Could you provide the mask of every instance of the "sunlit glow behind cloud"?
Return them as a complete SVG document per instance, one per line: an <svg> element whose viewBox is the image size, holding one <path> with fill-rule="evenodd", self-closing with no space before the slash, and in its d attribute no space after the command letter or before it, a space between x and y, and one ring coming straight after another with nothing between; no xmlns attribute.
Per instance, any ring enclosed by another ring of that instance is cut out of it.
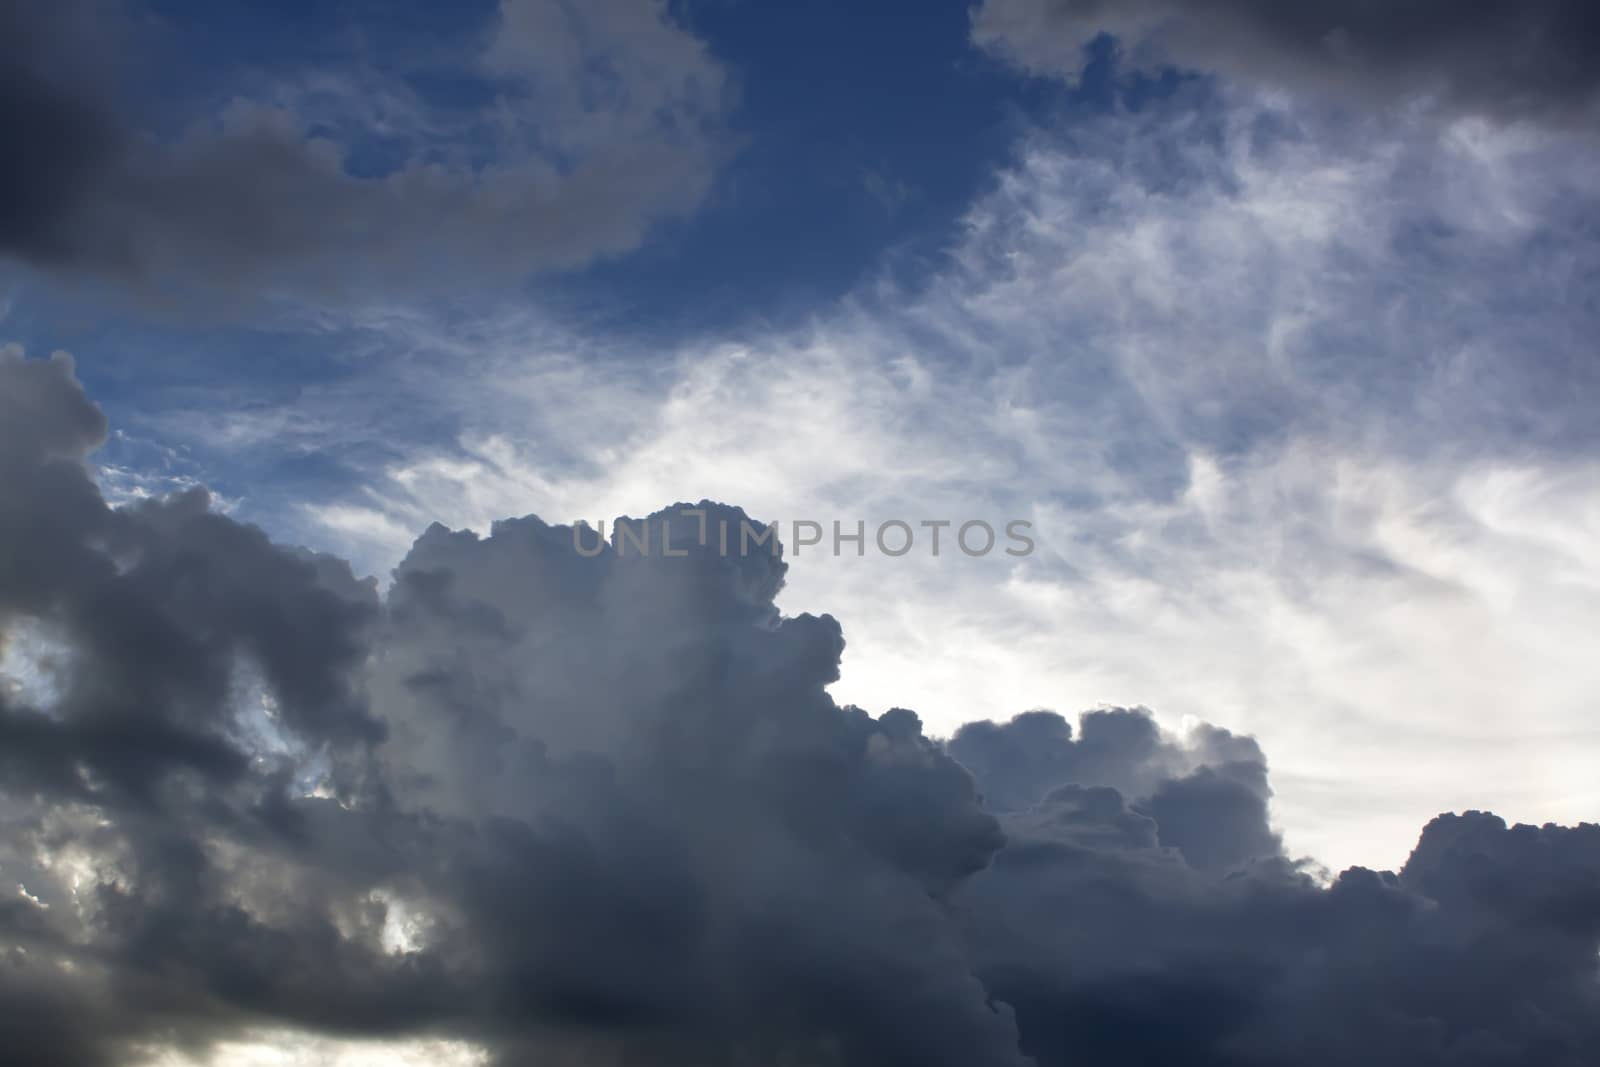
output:
<svg viewBox="0 0 1600 1067"><path fill-rule="evenodd" d="M59 697L58 675L66 666L67 648L52 638L46 628L35 623L20 622L0 626L0 695L39 708L49 708Z"/></svg>
<svg viewBox="0 0 1600 1067"><path fill-rule="evenodd" d="M481 1067L489 1062L487 1051L464 1042L415 1040L393 1041L350 1041L282 1031L263 1032L248 1038L219 1044L198 1059L175 1050L155 1050L131 1067Z"/></svg>

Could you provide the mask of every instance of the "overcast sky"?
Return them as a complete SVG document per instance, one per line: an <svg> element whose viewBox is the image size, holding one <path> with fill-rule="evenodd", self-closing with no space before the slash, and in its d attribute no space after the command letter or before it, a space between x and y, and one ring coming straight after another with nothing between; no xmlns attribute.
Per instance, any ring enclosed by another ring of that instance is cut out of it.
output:
<svg viewBox="0 0 1600 1067"><path fill-rule="evenodd" d="M0 0L0 1041L22 1065L443 1064L1053 1067L1069 1063L1577 1065L1599 1035L1600 805L1600 356L1600 10L1582 0L1411 3L1043 0L767 5L740 0L247 3L242 0ZM577 552L570 525L630 515L670 527L689 555ZM783 557L736 548L744 522L773 525ZM676 505L737 532L726 555ZM960 550L966 522L998 532L990 552Z"/></svg>

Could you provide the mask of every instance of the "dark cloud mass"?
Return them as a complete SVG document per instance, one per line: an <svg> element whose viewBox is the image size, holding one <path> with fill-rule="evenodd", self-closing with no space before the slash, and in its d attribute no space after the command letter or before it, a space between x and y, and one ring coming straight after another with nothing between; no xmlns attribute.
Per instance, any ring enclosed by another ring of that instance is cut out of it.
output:
<svg viewBox="0 0 1600 1067"><path fill-rule="evenodd" d="M783 617L774 605L787 564L762 550L731 559L697 547L694 519L663 511L686 557L575 553L570 530L527 518L498 523L487 537L435 527L419 537L385 597L338 560L276 545L190 494L113 510L102 500L86 463L107 430L64 356L28 361L12 348L0 365L0 1062L68 1067L141 1063L142 1049L204 1049L262 1026L361 1037L447 1036L478 1043L502 1064L1040 1067L1089 1063L1265 1065L1580 1065L1600 1038L1600 827L1509 827L1491 814L1445 815L1430 823L1400 873L1348 870L1330 883L1286 855L1269 822L1267 763L1254 741L1208 726L1177 740L1137 708L970 724L940 743L905 709L874 716L829 698L844 641L831 617ZM713 519L743 513L704 502Z"/></svg>
<svg viewBox="0 0 1600 1067"><path fill-rule="evenodd" d="M115 58L160 47L175 53L194 46L180 26L129 14L118 0L0 1L0 256L132 283L145 295L168 303L199 292L211 300L283 295L311 301L515 283L530 272L573 268L634 248L653 224L695 209L727 151L722 129L727 94L720 65L653 0L611 0L574 6L554 0L503 0L463 43L434 42L458 61L445 72L354 58L336 73L312 68L284 71L265 89L259 72L200 114L168 114L138 82L151 74ZM487 102L476 108L440 103L414 87L428 77L475 86ZM375 140L383 145L383 163L370 162Z"/></svg>
<svg viewBox="0 0 1600 1067"><path fill-rule="evenodd" d="M61 18L38 17L49 12L45 5L9 3L0 6L0 144L7 160L0 167L0 250L43 262L55 262L73 252L65 221L80 211L95 170L107 163L114 151L115 129L88 94L63 83L51 66L61 58L51 55L50 39L61 37L56 25Z"/></svg>
<svg viewBox="0 0 1600 1067"><path fill-rule="evenodd" d="M1222 72L1275 85L1335 92L1367 102L1396 102L1428 97L1451 109L1501 117L1592 123L1600 100L1600 8L1588 0L1416 0L1397 4L1366 0L1312 0L1288 3L1277 0L986 0L974 14L974 41L1036 72L1078 74L1087 61L1083 48L1102 32L1117 37L1134 58Z"/></svg>

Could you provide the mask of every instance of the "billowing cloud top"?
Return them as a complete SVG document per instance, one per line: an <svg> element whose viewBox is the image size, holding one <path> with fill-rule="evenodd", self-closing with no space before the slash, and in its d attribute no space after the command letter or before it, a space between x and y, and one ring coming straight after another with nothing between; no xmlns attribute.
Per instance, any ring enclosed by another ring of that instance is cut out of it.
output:
<svg viewBox="0 0 1600 1067"><path fill-rule="evenodd" d="M1330 882L1285 855L1270 823L1266 761L1254 741L1209 726L1175 739L1140 709L1101 709L1073 724L1049 711L967 726L940 743L902 708L874 717L829 697L844 642L831 617L783 617L773 604L787 567L778 553L721 554L676 507L650 517L687 555L576 552L571 529L524 517L481 536L434 527L418 538L385 597L338 560L285 547L211 509L201 493L108 508L84 464L106 431L64 356L28 361L12 348L0 356L0 879L0 1032L7 1064L63 1066L171 1062L267 1029L354 1037L459 1041L494 1063L1024 1066L1095 1062L1252 1064L1583 1064L1599 1035L1600 828L1514 827L1478 812L1435 819L1399 874L1351 869ZM702 501L712 519L743 520L741 511Z"/></svg>

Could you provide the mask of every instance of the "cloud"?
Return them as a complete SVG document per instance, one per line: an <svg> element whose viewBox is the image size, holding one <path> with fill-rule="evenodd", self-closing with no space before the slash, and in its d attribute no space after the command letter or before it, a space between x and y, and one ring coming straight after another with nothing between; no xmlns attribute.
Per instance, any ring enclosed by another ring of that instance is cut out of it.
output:
<svg viewBox="0 0 1600 1067"><path fill-rule="evenodd" d="M6 419L5 559L30 561L0 574L5 617L47 629L65 650L57 699L44 707L3 705L5 859L46 906L18 903L3 935L18 948L3 993L9 1019L37 975L101 973L105 989L67 978L63 999L92 996L106 1017L88 1030L78 1062L98 1062L170 1031L199 1044L237 1032L247 1018L373 1036L442 1028L491 1045L509 1063L537 1048L586 1062L704 1062L705 1057L827 1056L840 1063L1020 1064L1013 1028L970 973L941 899L1001 844L993 817L978 809L971 780L901 711L875 719L827 698L843 641L831 618L781 618L773 605L786 564L765 552L734 560L699 552L678 567L610 552L589 560L574 552L571 531L529 519L504 522L487 539L434 527L416 542L385 602L333 561L277 547L188 494L113 510L100 501L83 462L105 425L73 381L71 360L27 361L10 352L0 369L25 421ZM30 1011L23 1047L51 1048L59 1036L47 1013ZM402 905L412 932L397 940L384 932Z"/></svg>
<svg viewBox="0 0 1600 1067"><path fill-rule="evenodd" d="M1188 718L1227 722L1258 737L1274 758L1277 807L1290 848L1335 863L1400 864L1423 819L1463 803L1537 822L1571 819L1594 807L1589 695L1600 676L1581 634L1597 603L1595 407L1600 387L1588 337L1600 328L1582 281L1600 266L1588 226L1594 146L1558 132L1460 120L1331 117L1289 101L1197 91L1160 105L1033 132L971 212L946 264L912 291L876 283L794 328L754 326L657 350L627 338L566 330L528 309L458 325L415 309L369 320L329 343L376 369L263 414L296 416L294 441L346 456L351 437L385 443L355 487L257 511L282 537L331 547L385 573L432 520L486 532L498 516L531 512L562 521L650 511L664 499L735 499L761 519L1032 518L1040 549L1026 561L796 557L778 603L787 611L835 614L850 635L835 698L877 708L913 705L936 733L1026 707L1145 703L1175 729ZM198 441L229 407L224 395L162 418L163 434Z"/></svg>
<svg viewBox="0 0 1600 1067"><path fill-rule="evenodd" d="M1579 1063L1580 1044L1593 1038L1596 828L1511 827L1489 814L1442 816L1427 825L1410 860L1397 874L1352 868L1324 886L1278 863L1264 862L1219 882L1207 879L1155 842L1155 827L1119 802L1116 793L1070 786L1050 797L1027 819L1007 820L1008 846L972 884L965 904L977 925L978 967L993 995L1014 1004L1024 1047L1042 1064L1065 1064L1086 1056L1213 1064L1458 1064L1492 1062Z"/></svg>
<svg viewBox="0 0 1600 1067"><path fill-rule="evenodd" d="M200 293L209 302L290 295L313 304L380 293L470 291L515 282L530 272L571 268L634 248L656 222L692 211L703 197L728 145L721 132L728 94L719 64L653 0L570 5L550 0L506 0L478 39L463 47L457 78L482 87L489 102L477 109L438 103L419 91L409 69L377 65L283 75L269 87L229 98L174 136L127 105L116 78L92 63L109 38L151 31L107 4L6 5L2 143L7 149L0 203L0 252L42 265L131 281L148 299L170 302ZM396 159L375 170L357 156L379 137Z"/></svg>
<svg viewBox="0 0 1600 1067"><path fill-rule="evenodd" d="M0 355L7 381L4 522L8 545L0 618L19 613L58 628L75 653L59 715L45 716L8 708L7 729L32 737L40 747L29 756L9 745L6 759L52 787L74 792L88 781L103 781L142 797L171 762L185 763L206 777L227 777L239 769L213 713L228 687L227 656L246 653L282 698L278 709L285 722L318 742L372 738L378 728L343 680L360 656L355 630L375 611L375 591L330 558L278 549L261 533L212 513L203 489L141 503L120 511L106 507L83 461L104 440L104 418L77 390L71 358L61 353L44 362L23 360L13 348Z"/></svg>
<svg viewBox="0 0 1600 1067"><path fill-rule="evenodd" d="M157 966L167 935L207 937L203 930L161 930L159 923L181 915L202 896L200 846L178 822L190 816L223 825L277 783L311 770L288 753L322 763L319 777L342 778L348 762L383 732L357 691L363 628L376 620L376 592L335 560L272 546L261 532L209 512L203 490L114 510L104 504L84 460L104 439L105 419L82 394L66 354L29 362L13 348L0 355L0 627L9 640L19 627L32 627L51 654L35 658L44 682L0 694L0 865L14 881L43 888L5 909L7 968L0 984L10 1034L8 1053L26 1063L114 1063L104 1041L161 1023L164 1008L153 1003L135 1018L125 986L142 983L141 968ZM251 753L239 740L263 714L238 698L249 677L271 692L271 726L296 742L281 754Z"/></svg>
<svg viewBox="0 0 1600 1067"><path fill-rule="evenodd" d="M1402 107L1425 100L1453 112L1566 124L1592 124L1600 98L1600 18L1585 0L1495 0L1465 5L1445 0L1391 6L1344 0L1283 4L1265 0L1212 0L1196 3L1162 0L987 0L974 10L973 41L1035 73L1077 78L1088 61L1084 48L1100 34L1113 34L1137 64L1171 63L1298 91L1331 94L1359 104Z"/></svg>
<svg viewBox="0 0 1600 1067"><path fill-rule="evenodd" d="M1221 1064L1580 1062L1595 1038L1594 961L1600 942L1600 828L1514 827L1477 812L1433 820L1398 874L1353 869L1330 881L1285 855L1270 819L1267 762L1255 740L1205 725L1172 737L1143 710L1104 709L1071 723L1049 711L965 727L941 744L904 708L873 715L832 700L844 638L833 618L778 611L788 564L780 554L722 555L678 504L646 519L688 554L577 553L571 528L522 517L478 534L433 526L414 542L384 598L337 560L278 546L189 493L109 509L84 465L106 430L64 356L33 362L10 350L1 360L0 620L49 635L55 684L0 687L0 873L27 888L0 899L0 1012L9 1053L18 1063L223 1062L270 1040L328 1057L419 1056L429 1043L464 1062L608 1064L1065 1065L1087 1054ZM710 520L744 521L744 512L702 500Z"/></svg>
<svg viewBox="0 0 1600 1067"><path fill-rule="evenodd" d="M0 170L0 250L51 263L70 255L69 243L58 222L83 207L94 172L109 160L115 135L109 116L102 113L90 90L65 84L49 72L52 64L64 61L64 36L75 29L71 15L80 13L73 5L64 5L56 14L32 5L8 4L0 11L0 96L0 145L6 146L8 161Z"/></svg>

